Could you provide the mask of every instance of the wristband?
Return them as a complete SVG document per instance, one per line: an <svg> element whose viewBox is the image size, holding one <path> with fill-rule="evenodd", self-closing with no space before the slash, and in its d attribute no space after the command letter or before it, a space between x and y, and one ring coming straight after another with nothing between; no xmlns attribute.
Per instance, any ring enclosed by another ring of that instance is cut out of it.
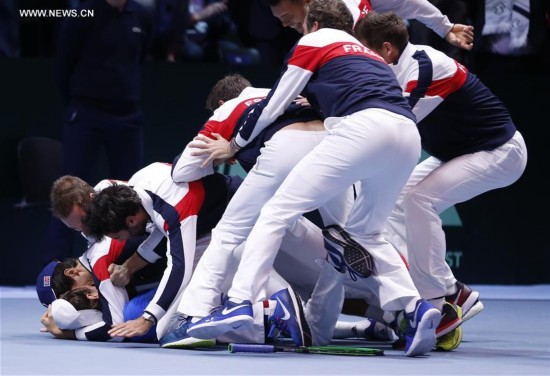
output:
<svg viewBox="0 0 550 376"><path fill-rule="evenodd" d="M229 144L231 149L237 153L241 148L236 142L235 138L232 138Z"/></svg>
<svg viewBox="0 0 550 376"><path fill-rule="evenodd" d="M157 320L155 316L154 315L147 311L145 311L142 316L145 320L150 322L154 325L158 324L157 323Z"/></svg>

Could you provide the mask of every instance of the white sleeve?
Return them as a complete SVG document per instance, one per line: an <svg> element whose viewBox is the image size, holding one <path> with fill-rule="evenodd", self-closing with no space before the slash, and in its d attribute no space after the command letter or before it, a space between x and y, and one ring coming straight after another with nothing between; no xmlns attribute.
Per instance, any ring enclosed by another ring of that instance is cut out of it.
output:
<svg viewBox="0 0 550 376"><path fill-rule="evenodd" d="M313 73L300 67L292 65L288 65L286 70L280 78L277 84L270 92L266 98L267 103L263 109L259 109L258 106L251 112L246 121L239 131L236 137L237 144L241 147L245 146L251 141L263 130L280 116L305 87ZM252 133L246 139L242 137L243 130L249 132L251 128L245 129L248 127L253 127ZM253 112L261 110L259 117ZM250 123L249 120L253 118L258 119Z"/></svg>
<svg viewBox="0 0 550 376"><path fill-rule="evenodd" d="M453 89L465 74L464 70L460 69L460 65L455 61L439 51L434 51L428 46L416 46L408 44L407 50L413 46L418 51L424 51L432 64L427 64L419 65L418 61L408 56L399 64L391 66L403 90L403 95L409 102L416 117L418 123L421 121L444 101L445 93L453 92ZM415 93L415 88L421 77L423 77L422 84L428 88Z"/></svg>
<svg viewBox="0 0 550 376"><path fill-rule="evenodd" d="M121 287L114 286L109 278L108 280L101 281L99 287L99 291L108 304L108 309L111 316L113 326L124 322L124 308L129 299L126 289Z"/></svg>
<svg viewBox="0 0 550 376"><path fill-rule="evenodd" d="M92 325L98 322L102 322L103 320L102 312L94 309L76 310L72 304L63 299L57 299L51 303L51 313L55 323L61 330L74 330L86 326Z"/></svg>
<svg viewBox="0 0 550 376"><path fill-rule="evenodd" d="M196 245L196 234L197 216L189 216L181 221L178 231L169 231L168 240L167 265L154 297L144 310L152 313L159 321L166 313L168 306L161 306L159 302L172 304L180 295L189 282L192 274Z"/></svg>
<svg viewBox="0 0 550 376"><path fill-rule="evenodd" d="M137 251L138 255L148 262L153 263L160 259L162 255L158 255L155 251L156 247L164 237L164 234L155 226L150 234L138 247Z"/></svg>
<svg viewBox="0 0 550 376"><path fill-rule="evenodd" d="M107 179L103 179L105 180L102 180L97 184L93 188L95 192L99 192L104 189L111 186L116 185L128 185L128 182L120 180Z"/></svg>
<svg viewBox="0 0 550 376"><path fill-rule="evenodd" d="M102 327L106 325L107 324L103 321L102 321L95 324L76 329L74 332L75 332L75 336L77 340L80 340L85 341L89 340L86 334ZM111 342L122 342L124 339L124 337L111 337L106 341Z"/></svg>
<svg viewBox="0 0 550 376"><path fill-rule="evenodd" d="M441 11L427 0L370 0L374 11L381 13L391 11L395 13L399 16L405 19L415 19L421 22L441 37L444 38L447 33L452 29L453 23L450 22L447 16L442 14Z"/></svg>
<svg viewBox="0 0 550 376"><path fill-rule="evenodd" d="M425 97L418 100L414 106L412 110L416 117L418 123L422 120L438 106L443 102L443 98L436 96L430 97ZM408 93L404 93L406 98L410 95Z"/></svg>
<svg viewBox="0 0 550 376"><path fill-rule="evenodd" d="M208 157L208 155L195 156L191 155L192 149L187 145L184 150L175 163L172 168L172 179L177 183L196 181L204 177L214 173L213 163L203 168L201 166Z"/></svg>

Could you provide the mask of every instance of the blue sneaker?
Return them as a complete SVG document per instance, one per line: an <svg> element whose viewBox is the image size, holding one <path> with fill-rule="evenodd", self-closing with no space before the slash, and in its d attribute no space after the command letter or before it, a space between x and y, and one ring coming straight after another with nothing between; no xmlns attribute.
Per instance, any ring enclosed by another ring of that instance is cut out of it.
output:
<svg viewBox="0 0 550 376"><path fill-rule="evenodd" d="M215 338L225 333L242 327L254 324L253 310L251 302L247 300L240 303L235 303L227 299L222 305L211 312L209 316L204 317L195 323L190 323L187 329L188 334L198 338L208 339Z"/></svg>
<svg viewBox="0 0 550 376"><path fill-rule="evenodd" d="M325 227L322 231L324 238L324 244L329 256L329 262L338 270L342 272L348 271L352 280L355 281L359 278L368 278L374 271L374 260L368 251L362 246L350 237L348 233L338 225L331 225Z"/></svg>
<svg viewBox="0 0 550 376"><path fill-rule="evenodd" d="M187 330L188 326L190 322L186 318L180 317L178 323L174 329L168 332L164 336L160 338L159 345L163 348L186 348L207 347L211 347L216 344L216 340L212 339L202 339L194 338L188 335Z"/></svg>
<svg viewBox="0 0 550 376"><path fill-rule="evenodd" d="M279 291L271 296L269 300L275 300L277 304L273 313L269 318L270 323L272 324L270 332L268 336L272 337L276 328L284 335L291 337L296 346L311 346L312 342L310 329L305 318L302 302L299 296L290 287Z"/></svg>
<svg viewBox="0 0 550 376"><path fill-rule="evenodd" d="M431 351L434 347L436 343L436 330L441 320L441 315L440 311L427 301L423 299L419 299L416 304L415 310L411 313L405 313L406 324L405 337L405 356L412 356L421 355Z"/></svg>

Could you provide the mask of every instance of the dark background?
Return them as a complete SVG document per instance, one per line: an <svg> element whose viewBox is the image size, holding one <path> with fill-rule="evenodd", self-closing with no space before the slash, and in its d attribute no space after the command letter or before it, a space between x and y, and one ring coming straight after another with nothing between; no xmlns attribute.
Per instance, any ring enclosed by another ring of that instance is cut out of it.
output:
<svg viewBox="0 0 550 376"><path fill-rule="evenodd" d="M456 207L463 227L445 227L448 244L448 261L459 279L470 284L529 284L550 283L550 246L547 237L550 212L546 192L546 175L550 161L547 138L550 81L547 74L525 72L506 76L489 71L479 76L507 105L526 141L529 154L527 168L522 178L510 187L486 193ZM0 206L3 223L0 227L0 237L5 239L0 270L0 284L7 285L33 284L40 269L40 254L49 217L48 206L20 208L14 206L22 200L21 182L18 169L17 148L19 141L26 136L44 136L61 140L63 107L52 78L53 58L18 58L14 59L0 59L1 84L0 97L0 173L1 179ZM207 94L213 84L227 73L241 72L257 87L271 87L279 73L278 68L263 66L231 66L215 64L171 64L159 62L148 62L145 68L143 103L145 118L145 155L147 163L158 161L170 162L192 138L209 115L204 105ZM103 159L96 168L97 181L108 177L106 164ZM83 252L79 248L75 254Z"/></svg>

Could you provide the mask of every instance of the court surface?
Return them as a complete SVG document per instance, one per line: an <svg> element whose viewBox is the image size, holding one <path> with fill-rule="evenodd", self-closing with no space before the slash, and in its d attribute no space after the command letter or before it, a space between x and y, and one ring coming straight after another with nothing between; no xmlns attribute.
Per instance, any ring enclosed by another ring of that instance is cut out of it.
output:
<svg viewBox="0 0 550 376"><path fill-rule="evenodd" d="M486 309L478 315L463 324L464 338L459 348L451 352L432 352L426 356L414 358L404 357L403 352L391 350L390 343L354 340L334 342L337 344L358 344L385 349L385 355L380 357L356 357L285 353L263 354L229 353L224 345L212 350L166 350L152 344L114 343L97 343L81 341L57 340L47 333L40 333L40 317L44 310L37 299L33 288L0 287L0 375L367 375L550 375L550 285L518 286L473 285L480 293Z"/></svg>

